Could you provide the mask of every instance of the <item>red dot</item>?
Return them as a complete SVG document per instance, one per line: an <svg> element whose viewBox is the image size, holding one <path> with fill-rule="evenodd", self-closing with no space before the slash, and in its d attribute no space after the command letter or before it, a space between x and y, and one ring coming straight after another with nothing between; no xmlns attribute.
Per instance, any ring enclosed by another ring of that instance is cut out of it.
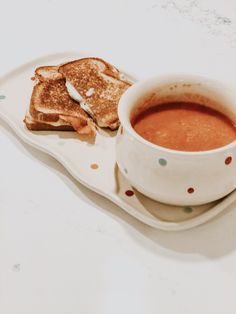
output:
<svg viewBox="0 0 236 314"><path fill-rule="evenodd" d="M190 189L189 187L187 191L190 195L191 194L194 192L194 188L190 187Z"/></svg>
<svg viewBox="0 0 236 314"><path fill-rule="evenodd" d="M125 193L126 195L130 197L134 195L134 192L131 190L127 190Z"/></svg>
<svg viewBox="0 0 236 314"><path fill-rule="evenodd" d="M225 159L225 164L228 165L232 162L232 157L230 156Z"/></svg>

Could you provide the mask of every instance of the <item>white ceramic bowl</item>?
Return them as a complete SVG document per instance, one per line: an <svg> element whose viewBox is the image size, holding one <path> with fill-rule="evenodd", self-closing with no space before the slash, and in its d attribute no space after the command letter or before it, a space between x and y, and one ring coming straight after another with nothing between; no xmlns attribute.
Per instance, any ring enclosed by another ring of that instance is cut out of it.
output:
<svg viewBox="0 0 236 314"><path fill-rule="evenodd" d="M217 81L198 76L180 75L172 75L152 78L142 82L138 82L128 89L121 98L119 103L118 112L121 125L118 133L116 145L116 154L118 167L125 177L129 180L133 187L150 198L166 203L177 205L198 205L210 202L223 197L236 188L236 141L230 144L217 149L201 152L186 152L169 149L150 143L135 132L130 122L131 114L140 104L144 103L148 106L160 103L174 101L184 101L197 102L213 108L223 113L236 123L236 91Z"/></svg>

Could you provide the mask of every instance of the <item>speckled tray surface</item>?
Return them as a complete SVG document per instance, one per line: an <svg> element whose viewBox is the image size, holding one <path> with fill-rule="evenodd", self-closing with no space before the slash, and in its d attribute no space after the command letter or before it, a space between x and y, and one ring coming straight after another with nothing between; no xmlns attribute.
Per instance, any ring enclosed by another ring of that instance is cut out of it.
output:
<svg viewBox="0 0 236 314"><path fill-rule="evenodd" d="M24 117L28 107L32 89L32 81L30 80L37 66L58 64L66 61L80 58L86 56L84 54L71 52L51 55L33 61L0 78L0 117L9 124L19 137L27 143L41 150L57 159L70 173L77 180L90 189L104 196L141 221L153 227L165 230L181 230L188 229L201 224L211 219L221 212L236 199L236 190L226 197L215 202L200 206L188 207L181 207L161 204L146 197L133 189L127 181L118 170L115 159L115 143L116 133L100 130L94 143L89 142L84 139L79 137L75 132L31 132L27 130L23 122Z"/></svg>

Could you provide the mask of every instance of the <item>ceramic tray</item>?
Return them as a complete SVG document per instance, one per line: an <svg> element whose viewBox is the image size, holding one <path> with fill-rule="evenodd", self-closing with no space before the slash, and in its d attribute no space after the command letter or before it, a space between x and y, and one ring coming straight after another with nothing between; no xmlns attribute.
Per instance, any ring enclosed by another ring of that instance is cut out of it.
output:
<svg viewBox="0 0 236 314"><path fill-rule="evenodd" d="M148 198L133 189L117 168L115 158L115 145L116 133L100 130L94 143L86 141L84 138L80 138L75 132L32 132L27 130L23 122L24 117L28 107L33 85L31 79L37 66L59 64L68 60L85 57L83 53L61 53L44 57L33 61L21 67L6 75L0 79L0 117L9 124L19 137L27 143L41 150L57 159L69 172L74 178L90 189L104 196L141 221L155 228L174 231L188 229L201 224L211 219L222 211L236 199L236 190L221 200L201 206L187 207L172 206L159 203Z"/></svg>

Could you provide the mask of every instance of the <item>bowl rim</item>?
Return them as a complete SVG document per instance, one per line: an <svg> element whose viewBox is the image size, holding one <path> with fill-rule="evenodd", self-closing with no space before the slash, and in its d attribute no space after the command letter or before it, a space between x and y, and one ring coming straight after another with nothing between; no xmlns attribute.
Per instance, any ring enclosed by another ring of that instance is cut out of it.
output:
<svg viewBox="0 0 236 314"><path fill-rule="evenodd" d="M168 74L149 77L148 79L142 80L135 83L124 92L119 101L118 106L118 116L122 127L135 139L139 142L155 150L175 155L184 156L206 156L224 152L234 148L236 145L236 140L224 146L209 150L203 151L184 151L176 150L168 148L158 145L152 143L145 139L137 133L131 125L130 117L127 113L130 106L130 112L135 104L132 104L132 98L134 98L136 93L143 89L152 87L155 88L171 84L185 83L190 84L203 84L218 92L223 89L225 92L220 92L222 96L225 97L230 94L232 103L234 100L236 108L236 89L234 93L235 98L232 97L233 92L234 91L222 82L218 80L206 77L206 76L181 73L176 74Z"/></svg>

